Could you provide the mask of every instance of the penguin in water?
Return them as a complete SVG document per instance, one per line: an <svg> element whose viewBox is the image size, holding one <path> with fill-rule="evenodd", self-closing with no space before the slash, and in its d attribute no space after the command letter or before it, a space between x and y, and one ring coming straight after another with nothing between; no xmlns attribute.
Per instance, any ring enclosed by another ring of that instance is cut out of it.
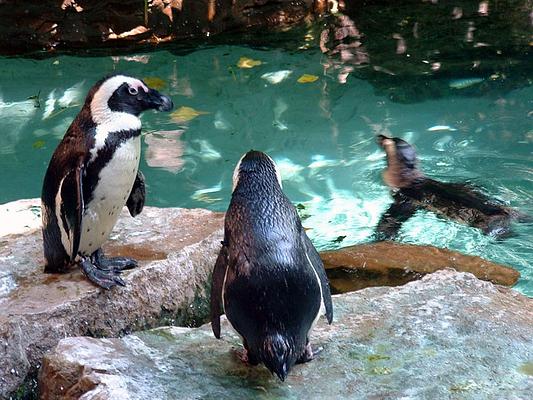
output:
<svg viewBox="0 0 533 400"><path fill-rule="evenodd" d="M314 355L309 339L310 330L321 313L325 312L328 322L332 322L332 302L328 280L320 257L304 230L295 208L282 191L280 175L273 160L264 153L252 150L244 155L236 166L233 177L233 193L225 219L224 240L214 268L211 296L211 323L215 337L220 339L220 316L223 308L230 323L243 339L244 351L242 360L254 366L261 362L283 381L294 364L312 360Z"/></svg>
<svg viewBox="0 0 533 400"><path fill-rule="evenodd" d="M81 110L72 123L53 154L44 178L42 193L42 215L44 254L46 263L45 272L63 272L73 264L78 263L87 277L96 284L107 289L117 285L125 285L119 275L122 270L137 267L137 261L124 257L106 258L100 247L107 239L115 224L124 205L128 207L130 213L133 217L141 212L145 201L144 177L138 169L140 157L141 112L150 109L169 112L173 106L171 99L148 87L143 81L129 76L117 74L102 79L91 88Z"/></svg>
<svg viewBox="0 0 533 400"><path fill-rule="evenodd" d="M441 182L428 178L418 168L418 162L415 149L407 142L399 138L390 138L380 134L376 140L386 153L387 167L383 173L383 180L391 188L394 201L387 211L382 216L377 226L376 235L378 240L394 239L404 222L421 209L434 212L438 215L482 230L485 234L503 238L511 234L510 223L513 219L522 222L530 222L531 218L488 197L471 186L463 183L449 183Z"/></svg>

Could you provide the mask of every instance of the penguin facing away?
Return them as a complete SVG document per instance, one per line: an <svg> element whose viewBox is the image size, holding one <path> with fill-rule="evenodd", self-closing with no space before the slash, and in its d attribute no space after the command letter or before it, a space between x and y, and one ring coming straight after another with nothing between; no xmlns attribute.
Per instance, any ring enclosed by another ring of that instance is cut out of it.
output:
<svg viewBox="0 0 533 400"><path fill-rule="evenodd" d="M407 142L399 138L390 138L383 135L377 135L377 142L384 149L387 159L387 167L383 172L383 180L391 188L394 201L378 222L376 234L378 240L394 239L404 222L421 209L433 212L438 215L482 230L485 234L503 238L511 234L510 221L515 220L522 222L531 222L531 217L491 199L472 186L464 183L449 183L441 182L428 178L418 167L418 162L415 149Z"/></svg>
<svg viewBox="0 0 533 400"><path fill-rule="evenodd" d="M329 285L321 259L304 230L295 208L282 191L280 175L273 160L264 153L252 150L244 155L236 166L233 177L233 193L225 219L224 240L214 268L211 296L211 323L215 337L220 338L220 316L224 310L230 323L243 339L244 352L243 359L253 366L261 362L283 381L294 364L310 361L314 356L309 339L310 330L324 310L328 321L332 322L332 303Z"/></svg>
<svg viewBox="0 0 533 400"><path fill-rule="evenodd" d="M119 275L122 270L137 266L136 261L125 257L106 258L100 247L107 239L117 220L122 209L126 204L131 215L135 216L141 212L145 201L144 177L138 169L140 157L141 112L150 109L169 112L173 106L171 99L148 87L143 81L129 76L117 74L102 79L91 88L81 110L72 123L53 154L44 178L42 193L42 227L45 262L45 272L62 272L72 265L78 263L87 277L96 284L107 289L124 283Z"/></svg>

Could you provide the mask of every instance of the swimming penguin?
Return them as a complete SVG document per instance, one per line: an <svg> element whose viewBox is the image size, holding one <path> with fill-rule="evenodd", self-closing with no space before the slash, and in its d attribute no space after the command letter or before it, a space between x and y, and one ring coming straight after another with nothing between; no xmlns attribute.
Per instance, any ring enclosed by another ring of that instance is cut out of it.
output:
<svg viewBox="0 0 533 400"><path fill-rule="evenodd" d="M283 381L294 364L310 361L314 355L309 339L309 332L321 313L325 311L328 322L332 322L332 304L329 285L321 259L304 230L295 208L282 191L280 175L273 160L264 153L252 150L244 155L236 166L233 177L233 193L225 219L224 240L214 268L211 296L211 321L214 335L220 339L220 316L223 308L230 323L243 339L244 351L243 360L254 366L261 362Z"/></svg>
<svg viewBox="0 0 533 400"><path fill-rule="evenodd" d="M144 177L138 169L140 157L141 112L150 109L169 111L173 106L171 99L150 88L141 80L125 75L112 75L97 82L90 90L83 106L54 152L45 175L42 192L42 227L46 263L45 272L63 272L72 264L78 263L88 278L96 284L107 289L124 283L119 275L122 270L138 266L135 260L122 257L106 258L100 247L107 239L124 205L128 207L130 213L133 217L141 212L145 199Z"/></svg>
<svg viewBox="0 0 533 400"><path fill-rule="evenodd" d="M377 138L378 144L385 150L387 161L387 167L383 173L383 180L392 189L393 203L381 218L377 226L377 236L379 240L393 239L397 234L403 223L413 215L417 210L424 209L435 213L440 216L480 229L486 234L501 238L510 235L510 221L515 220L522 222L531 221L530 217L489 198L468 184L440 182L427 177L419 170L416 152L413 146L399 138L390 138L380 134Z"/></svg>

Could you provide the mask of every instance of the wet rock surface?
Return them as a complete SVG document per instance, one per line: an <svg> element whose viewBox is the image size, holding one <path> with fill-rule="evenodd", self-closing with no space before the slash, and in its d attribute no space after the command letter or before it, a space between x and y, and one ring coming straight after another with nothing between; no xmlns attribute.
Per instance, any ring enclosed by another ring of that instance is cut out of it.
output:
<svg viewBox="0 0 533 400"><path fill-rule="evenodd" d="M78 335L100 336L117 336L136 330L169 324L198 325L204 321L208 313L207 305L209 276L219 248L223 215L205 210L166 209L163 213L160 209L148 207L134 220L125 210L104 249L108 255L122 255L137 258L141 267L122 274L127 286L106 291L91 284L76 266L67 274L43 274L42 242L40 230L29 225L25 233L0 237L0 361L0 399L14 391L39 365L44 353L55 345L61 338Z"/></svg>
<svg viewBox="0 0 533 400"><path fill-rule="evenodd" d="M422 246L386 241L345 247L337 250L321 252L321 257L326 268L332 289L337 293L343 293L371 286L397 286L419 278L427 274L442 269L451 268L464 272L470 272L480 279L503 285L510 286L515 285L521 274L513 268L494 263L476 256L465 255L458 252L431 246Z"/></svg>
<svg viewBox="0 0 533 400"><path fill-rule="evenodd" d="M0 232L0 361L0 398L14 392L25 380L29 388L21 388L23 392L32 392L30 378L35 376L44 354L64 338L72 336L117 337L136 331L165 325L198 326L207 320L210 275L218 253L222 236L223 214L198 209L158 208L147 207L138 217L132 218L124 212L104 248L107 255L135 257L140 263L140 268L123 273L127 286L106 291L92 285L77 267L64 274L44 274L38 198L0 205L0 218L4 230ZM517 272L481 259L431 247L384 242L360 245L322 253L332 288L338 292L355 290L363 287L379 285L399 285L440 268L453 267L478 273L479 277L505 283L504 276L517 276Z"/></svg>
<svg viewBox="0 0 533 400"><path fill-rule="evenodd" d="M195 329L169 327L132 334L121 339L65 338L46 356L40 374L41 395L43 399L136 399L145 399L157 394L158 399L198 398L410 398L447 399L528 398L533 390L531 367L533 347L533 301L511 290L478 280L472 274L443 270L398 288L372 288L334 297L335 316L333 325L329 326L321 318L310 338L315 346L324 348L313 362L294 367L284 384L272 376L264 367L246 367L235 355L235 349L240 349L240 341L223 319L223 340L214 339L209 324Z"/></svg>

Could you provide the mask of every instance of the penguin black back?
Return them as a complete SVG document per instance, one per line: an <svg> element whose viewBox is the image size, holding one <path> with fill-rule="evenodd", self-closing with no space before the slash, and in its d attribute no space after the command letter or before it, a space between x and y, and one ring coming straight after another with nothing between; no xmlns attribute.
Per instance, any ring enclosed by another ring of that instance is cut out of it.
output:
<svg viewBox="0 0 533 400"><path fill-rule="evenodd" d="M262 152L250 151L241 159L235 170L233 195L226 215L224 241L213 274L213 287L211 295L211 317L215 336L220 337L219 315L221 301L231 324L243 338L247 359L253 365L262 362L281 379L285 378L292 365L312 359L313 354L308 341L308 334L323 304L330 323L332 316L332 308L329 287L320 257L305 234L296 211L281 189L281 179L272 159Z"/></svg>

